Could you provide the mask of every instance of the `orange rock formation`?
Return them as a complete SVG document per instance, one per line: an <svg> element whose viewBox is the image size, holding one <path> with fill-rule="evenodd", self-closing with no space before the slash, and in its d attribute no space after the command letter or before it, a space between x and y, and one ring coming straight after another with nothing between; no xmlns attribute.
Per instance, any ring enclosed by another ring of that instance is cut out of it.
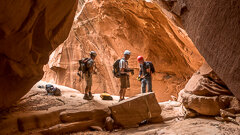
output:
<svg viewBox="0 0 240 135"><path fill-rule="evenodd" d="M156 69L156 73L153 77L153 89L159 101L165 101L170 99L170 95L176 95L184 86L193 73L201 66L203 59L184 30L181 28L181 24L176 16L164 9L162 3L156 3L146 2L142 0L137 1L111 0L102 0L100 1L94 0L92 1L88 1L83 5L82 10L79 10L75 17L74 23L68 39L62 44L51 54L49 62L44 69L45 74L42 80L71 87L79 90L83 92L85 86L84 81L79 81L79 77L77 76L78 60L84 57L88 57L88 53L92 50L96 51L98 55L96 59L96 63L98 74L93 76L93 92L97 93L106 91L112 94L118 95L119 87L119 80L113 77L112 70L112 65L117 59L122 57L125 49L131 50L132 54L128 64L135 69L135 75L130 78L131 88L127 92L127 96L131 96L140 93L140 83L136 79L139 66L136 60L137 55L142 55L147 61L152 61Z"/></svg>

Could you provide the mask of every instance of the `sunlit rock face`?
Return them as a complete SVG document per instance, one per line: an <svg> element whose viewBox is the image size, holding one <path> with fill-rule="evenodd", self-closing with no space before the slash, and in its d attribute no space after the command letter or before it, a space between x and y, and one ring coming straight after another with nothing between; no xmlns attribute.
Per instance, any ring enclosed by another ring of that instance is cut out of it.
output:
<svg viewBox="0 0 240 135"><path fill-rule="evenodd" d="M193 41L200 52L212 68L218 75L226 84L235 96L240 99L240 43L239 37L240 33L240 0L213 0L209 1L205 0L178 0L173 7L172 11L176 11L175 13L182 16L181 17L184 26L190 37Z"/></svg>
<svg viewBox="0 0 240 135"><path fill-rule="evenodd" d="M48 61L50 53L67 38L70 28L71 28L77 5L77 0L41 0L37 1L33 0L20 0L16 1L12 0L0 0L0 66L1 64L0 73L0 108L9 106L11 104L27 93L34 84L42 78L43 74L43 67Z"/></svg>
<svg viewBox="0 0 240 135"><path fill-rule="evenodd" d="M97 52L96 64L98 74L93 76L93 86L92 90L94 93L98 93L106 91L112 94L118 95L120 85L119 80L113 77L112 70L112 65L114 61L122 57L124 50L129 49L132 53L129 63L129 66L135 69L135 75L130 77L131 88L127 92L127 96L131 96L140 93L140 82L135 79L138 77L139 66L136 59L138 55L142 56L148 61L152 61L155 66L156 72L153 76L153 90L156 94L158 101L164 101L169 100L171 95L176 95L184 86L193 73L201 66L203 59L193 44L184 30L180 28L181 24L177 17L163 8L161 3L153 3L140 0L136 1L114 0L94 0L92 1L88 1L83 5L83 9L78 12L74 22L73 27L67 40L62 44L51 54L49 62L44 68L45 74L42 80L75 88L82 92L83 92L86 83L77 76L78 65L78 60L84 57L89 57L89 51L93 50Z"/></svg>

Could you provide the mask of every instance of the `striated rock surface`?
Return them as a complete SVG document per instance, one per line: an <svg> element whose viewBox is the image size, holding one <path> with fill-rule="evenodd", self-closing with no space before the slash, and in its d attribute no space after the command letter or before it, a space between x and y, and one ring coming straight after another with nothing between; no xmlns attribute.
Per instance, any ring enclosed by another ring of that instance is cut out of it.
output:
<svg viewBox="0 0 240 135"><path fill-rule="evenodd" d="M186 109L190 109L195 111L200 114L205 115L213 115L211 116L219 115L221 109L229 108L230 107L230 103L233 98L232 94L227 87L216 74L208 65L207 63L204 63L197 73L195 73L191 79L189 81L183 90L179 92L179 96L178 100L183 103L183 105Z"/></svg>
<svg viewBox="0 0 240 135"><path fill-rule="evenodd" d="M141 122L145 120L157 119L162 116L160 116L162 110L157 101L154 93L147 93L139 95L138 95L135 97L134 97L124 100L117 104L108 107L111 111L111 114L116 124L117 124L125 128L134 127L138 127Z"/></svg>
<svg viewBox="0 0 240 135"><path fill-rule="evenodd" d="M71 28L77 5L77 0L50 0L52 1L44 0L37 1L31 0L20 0L16 1L12 0L0 0L0 48L0 66L1 64L0 73L0 108L9 106L10 105L28 92L33 85L43 77L43 67L48 61L50 53L67 38L70 28Z"/></svg>
<svg viewBox="0 0 240 135"><path fill-rule="evenodd" d="M124 50L127 49L131 51L132 55L129 61L129 66L135 69L135 75L130 78L131 88L126 92L127 96L131 96L140 93L140 83L136 79L139 66L136 60L138 55L142 55L147 61L152 61L156 69L156 73L153 77L153 90L156 94L158 101L164 101L169 100L171 95L177 96L177 94L184 86L193 73L201 66L203 60L195 47L184 30L180 28L181 26L178 18L174 15L166 10L159 4L148 2L142 0L136 1L112 0L94 0L92 1L88 1L83 5L83 9L78 11L74 22L73 27L67 40L62 44L51 54L49 63L44 68L45 75L42 80L63 85L83 91L86 83L78 78L77 74L78 64L78 60L84 57L89 57L88 52L92 50L96 51L98 55L96 59L97 72L98 74L93 76L93 85L92 90L94 93L98 93L106 91L112 94L118 95L120 87L119 80L113 77L112 70L112 64L119 58L123 57Z"/></svg>
<svg viewBox="0 0 240 135"><path fill-rule="evenodd" d="M240 43L239 37L240 33L240 0L226 0L228 1L220 0L213 0L209 1L205 0L178 0L172 10L179 15L180 15L183 22L184 27L200 52L212 68L218 75L226 84L235 96L240 99Z"/></svg>

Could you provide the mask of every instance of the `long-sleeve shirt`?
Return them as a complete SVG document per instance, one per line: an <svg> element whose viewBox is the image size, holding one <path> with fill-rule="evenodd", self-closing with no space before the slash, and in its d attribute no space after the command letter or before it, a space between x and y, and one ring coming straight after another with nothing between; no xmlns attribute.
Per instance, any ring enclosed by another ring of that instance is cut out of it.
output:
<svg viewBox="0 0 240 135"><path fill-rule="evenodd" d="M144 64L140 64L140 67L139 76L144 75L142 76L148 77L152 77L149 75L151 74L147 72L147 68L148 70L150 68L150 64L147 62L142 63Z"/></svg>

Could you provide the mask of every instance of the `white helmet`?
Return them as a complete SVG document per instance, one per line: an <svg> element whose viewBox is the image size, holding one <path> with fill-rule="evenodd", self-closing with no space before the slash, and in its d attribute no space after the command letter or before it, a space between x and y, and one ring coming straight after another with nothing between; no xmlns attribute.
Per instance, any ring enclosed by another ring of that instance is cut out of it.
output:
<svg viewBox="0 0 240 135"><path fill-rule="evenodd" d="M124 53L124 55L131 55L131 52L129 50L125 50Z"/></svg>
<svg viewBox="0 0 240 135"><path fill-rule="evenodd" d="M90 54L92 56L97 56L97 53L95 51L91 51Z"/></svg>

